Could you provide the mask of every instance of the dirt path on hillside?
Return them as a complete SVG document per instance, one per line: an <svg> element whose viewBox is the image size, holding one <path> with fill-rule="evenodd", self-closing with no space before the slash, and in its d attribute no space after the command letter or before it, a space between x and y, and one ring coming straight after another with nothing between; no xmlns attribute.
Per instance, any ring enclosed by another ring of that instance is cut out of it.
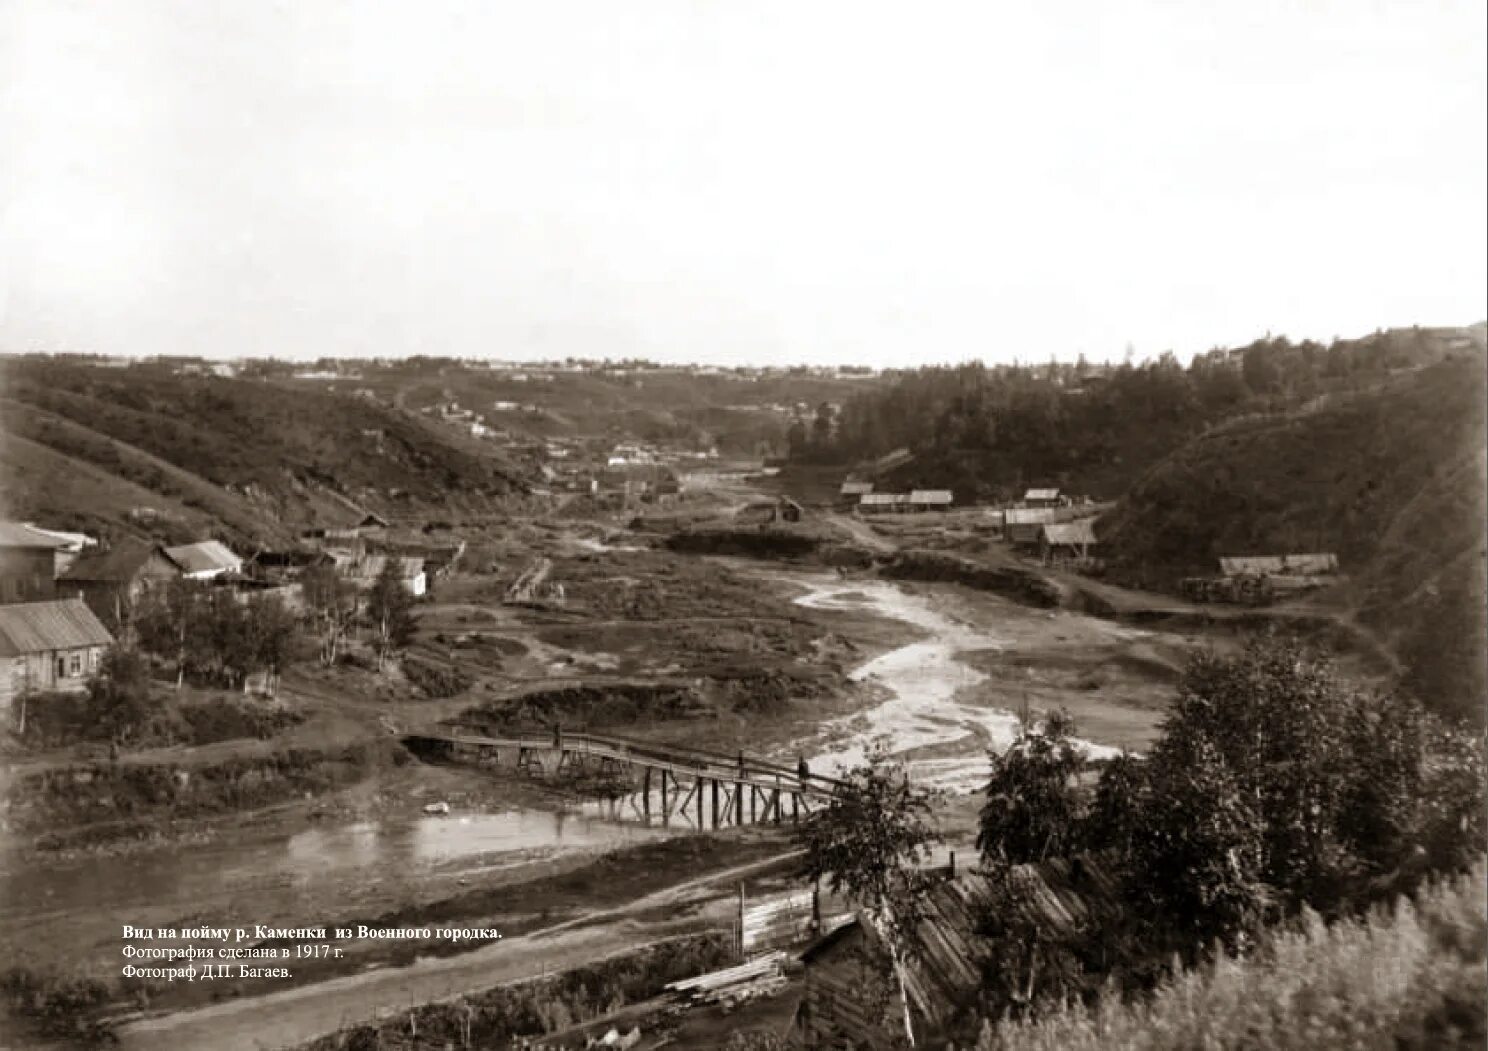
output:
<svg viewBox="0 0 1488 1051"><path fill-rule="evenodd" d="M892 554L898 550L897 545L880 534L866 523L849 515L831 512L822 512L821 518L848 533L859 543L877 553L884 554Z"/></svg>

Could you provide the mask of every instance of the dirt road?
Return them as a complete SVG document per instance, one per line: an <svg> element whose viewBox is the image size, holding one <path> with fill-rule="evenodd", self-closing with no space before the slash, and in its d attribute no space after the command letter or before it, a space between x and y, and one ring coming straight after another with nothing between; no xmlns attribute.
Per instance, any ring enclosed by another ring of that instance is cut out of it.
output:
<svg viewBox="0 0 1488 1051"><path fill-rule="evenodd" d="M669 936L726 925L734 907L734 886L739 879L795 855L790 852L666 888L616 909L597 912L520 937L507 939L459 956L421 960L408 967L384 969L244 1000L228 1001L197 1010L139 1020L120 1029L121 1048L154 1051L212 1048L216 1051L257 1051L294 1047L329 1032L426 1003L466 995L506 983L595 962Z"/></svg>

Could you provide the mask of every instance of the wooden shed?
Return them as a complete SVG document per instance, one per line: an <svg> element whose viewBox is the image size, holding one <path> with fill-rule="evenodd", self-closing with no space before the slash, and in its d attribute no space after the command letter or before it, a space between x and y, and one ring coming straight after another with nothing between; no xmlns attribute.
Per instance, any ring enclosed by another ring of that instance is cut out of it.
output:
<svg viewBox="0 0 1488 1051"><path fill-rule="evenodd" d="M1094 531L1094 518L1065 522L1049 522L1040 526L1039 543L1040 558L1046 564L1087 563L1093 558L1098 548L1099 542Z"/></svg>

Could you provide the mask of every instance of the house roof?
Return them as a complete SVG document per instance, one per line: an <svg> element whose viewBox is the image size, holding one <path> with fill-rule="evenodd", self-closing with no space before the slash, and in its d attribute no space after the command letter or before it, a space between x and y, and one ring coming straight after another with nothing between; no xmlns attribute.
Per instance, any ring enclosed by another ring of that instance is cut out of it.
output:
<svg viewBox="0 0 1488 1051"><path fill-rule="evenodd" d="M873 483L869 481L862 481L849 480L842 482L839 495L856 495L860 496L866 494L871 493L873 489Z"/></svg>
<svg viewBox="0 0 1488 1051"><path fill-rule="evenodd" d="M133 579L153 556L158 555L179 569L180 565L161 546L130 538L126 538L116 543L106 551L83 554L59 579L74 582L108 581L113 582L125 582Z"/></svg>
<svg viewBox="0 0 1488 1051"><path fill-rule="evenodd" d="M951 1014L957 1004L981 985L982 964L991 949L986 938L978 934L982 917L988 909L1009 907L998 880L982 870L969 870L932 888L923 902L923 918L909 938L905 985L912 1008L924 1018L941 1021ZM1052 932L1071 936L1097 909L1120 902L1121 884L1099 856L1084 855L1074 858L1014 866L1009 877L1020 892L1014 900L1023 916Z"/></svg>
<svg viewBox="0 0 1488 1051"><path fill-rule="evenodd" d="M1060 490L1057 488L1036 488L1025 491L1024 500L1053 500L1059 498Z"/></svg>
<svg viewBox="0 0 1488 1051"><path fill-rule="evenodd" d="M0 521L0 547L47 549L64 549L71 546L69 542L57 535L44 532L24 523Z"/></svg>
<svg viewBox="0 0 1488 1051"><path fill-rule="evenodd" d="M1004 520L1007 526L1018 525L1033 525L1051 522L1055 514L1055 508L1007 508Z"/></svg>
<svg viewBox="0 0 1488 1051"><path fill-rule="evenodd" d="M860 506L892 506L906 502L908 498L905 494L877 493L864 493L860 499Z"/></svg>
<svg viewBox="0 0 1488 1051"><path fill-rule="evenodd" d="M1059 523L1047 523L1042 526L1041 533L1042 538L1047 544L1077 546L1094 545L1099 542L1095 534L1092 519L1083 519L1074 521Z"/></svg>
<svg viewBox="0 0 1488 1051"><path fill-rule="evenodd" d="M1220 557L1221 570L1226 577L1247 574L1289 574L1306 575L1336 572L1339 568L1336 553L1310 553L1273 556Z"/></svg>
<svg viewBox="0 0 1488 1051"><path fill-rule="evenodd" d="M914 504L948 504L953 502L953 494L951 490L913 490L909 495L909 503Z"/></svg>
<svg viewBox="0 0 1488 1051"><path fill-rule="evenodd" d="M183 567L186 572L192 574L198 573L235 571L240 568L242 560L221 542L214 540L209 540L190 544L165 548L167 555Z"/></svg>
<svg viewBox="0 0 1488 1051"><path fill-rule="evenodd" d="M11 657L55 650L110 645L114 638L80 598L0 606L0 656Z"/></svg>

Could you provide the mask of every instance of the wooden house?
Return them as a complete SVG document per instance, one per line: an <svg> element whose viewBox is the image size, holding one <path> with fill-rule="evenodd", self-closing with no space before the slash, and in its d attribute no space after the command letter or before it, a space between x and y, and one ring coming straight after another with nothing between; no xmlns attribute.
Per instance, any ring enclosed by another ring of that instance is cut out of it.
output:
<svg viewBox="0 0 1488 1051"><path fill-rule="evenodd" d="M973 1003L994 957L992 944L982 932L982 918L992 910L1012 908L1050 933L1072 936L1100 910L1119 907L1120 884L1099 857L1083 856L1014 867L1003 880L981 870L966 871L931 888L923 902L923 919L909 937L906 948L905 989L917 1042L927 1041ZM805 971L803 998L794 1024L803 1046L829 1051L901 1047L903 1003L883 939L871 919L860 913L857 919L826 936L802 955Z"/></svg>
<svg viewBox="0 0 1488 1051"><path fill-rule="evenodd" d="M97 671L104 651L113 641L112 635L84 602L78 599L64 599L0 606L0 683L0 707L8 707L14 698L33 691L54 691L77 692L84 689L88 678Z"/></svg>
<svg viewBox="0 0 1488 1051"><path fill-rule="evenodd" d="M100 552L84 554L57 581L57 594L64 597L81 597L100 620L114 630L127 621L140 600L151 591L183 575L183 567L168 555L163 546L133 539L125 539Z"/></svg>

